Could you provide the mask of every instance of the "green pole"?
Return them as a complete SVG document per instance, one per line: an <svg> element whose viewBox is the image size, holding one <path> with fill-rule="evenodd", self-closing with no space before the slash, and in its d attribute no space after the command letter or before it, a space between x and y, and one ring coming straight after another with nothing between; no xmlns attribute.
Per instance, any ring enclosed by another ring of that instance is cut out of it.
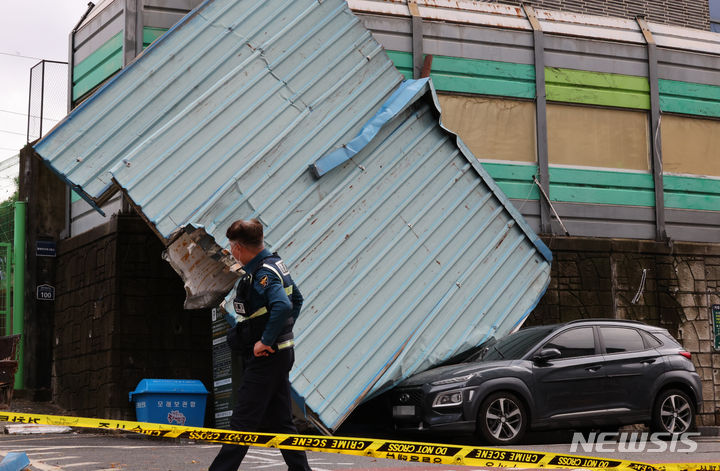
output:
<svg viewBox="0 0 720 471"><path fill-rule="evenodd" d="M4 254L6 258L6 275L3 282L6 295L5 296L5 332L2 334L8 336L12 335L12 302L13 266L14 264L12 258L13 258L12 243L6 243L2 245L4 249Z"/></svg>
<svg viewBox="0 0 720 471"><path fill-rule="evenodd" d="M15 202L14 223L14 276L12 330L13 334L23 334L24 326L24 303L25 285L26 217L26 202L19 201ZM18 368L15 378L15 389L24 389L24 369L23 365L24 351L24 339L22 336L19 344L17 357L18 363Z"/></svg>

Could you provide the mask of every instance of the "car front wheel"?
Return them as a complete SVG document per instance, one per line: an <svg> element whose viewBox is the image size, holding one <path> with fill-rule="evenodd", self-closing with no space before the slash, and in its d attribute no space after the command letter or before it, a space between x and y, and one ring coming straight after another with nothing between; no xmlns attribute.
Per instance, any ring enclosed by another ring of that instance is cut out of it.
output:
<svg viewBox="0 0 720 471"><path fill-rule="evenodd" d="M520 441L524 435L527 428L528 417L523 403L514 394L507 392L497 392L488 396L481 405L478 417L478 430L483 438L491 444L498 445L514 444Z"/></svg>
<svg viewBox="0 0 720 471"><path fill-rule="evenodd" d="M662 392L658 397L653 410L653 431L658 432L674 434L680 434L690 431L694 425L694 408L692 402L687 394L679 390L674 389Z"/></svg>

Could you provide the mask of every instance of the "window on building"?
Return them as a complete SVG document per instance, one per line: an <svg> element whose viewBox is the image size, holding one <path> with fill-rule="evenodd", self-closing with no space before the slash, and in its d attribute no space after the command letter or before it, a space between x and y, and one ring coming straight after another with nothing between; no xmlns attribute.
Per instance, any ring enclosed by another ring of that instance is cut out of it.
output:
<svg viewBox="0 0 720 471"><path fill-rule="evenodd" d="M709 0L710 19L710 23L711 31L720 32L720 0Z"/></svg>

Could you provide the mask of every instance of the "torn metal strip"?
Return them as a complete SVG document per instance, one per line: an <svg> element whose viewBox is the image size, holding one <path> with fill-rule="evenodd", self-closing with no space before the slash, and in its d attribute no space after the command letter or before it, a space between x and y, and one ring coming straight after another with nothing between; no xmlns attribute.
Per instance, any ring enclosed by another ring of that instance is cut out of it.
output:
<svg viewBox="0 0 720 471"><path fill-rule="evenodd" d="M314 175L318 178L352 158L373 140L382 128L386 124L409 106L421 95L425 93L425 88L428 78L417 80L407 80L395 91L370 121L364 125L356 137L342 147L317 160L310 168Z"/></svg>

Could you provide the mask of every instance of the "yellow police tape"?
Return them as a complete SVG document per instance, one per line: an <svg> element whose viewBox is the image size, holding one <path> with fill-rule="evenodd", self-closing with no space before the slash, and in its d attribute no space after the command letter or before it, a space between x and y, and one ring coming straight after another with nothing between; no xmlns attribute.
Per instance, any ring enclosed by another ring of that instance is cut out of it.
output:
<svg viewBox="0 0 720 471"><path fill-rule="evenodd" d="M380 439L265 433L250 433L218 429L126 421L7 412L0 411L0 422L52 425L128 431L156 437L184 439L287 449L319 451L423 463L491 467L530 468L579 468L595 470L679 471L720 471L720 463L702 463L688 464L684 463L650 464L625 460L590 457L556 453L444 444L414 442Z"/></svg>

